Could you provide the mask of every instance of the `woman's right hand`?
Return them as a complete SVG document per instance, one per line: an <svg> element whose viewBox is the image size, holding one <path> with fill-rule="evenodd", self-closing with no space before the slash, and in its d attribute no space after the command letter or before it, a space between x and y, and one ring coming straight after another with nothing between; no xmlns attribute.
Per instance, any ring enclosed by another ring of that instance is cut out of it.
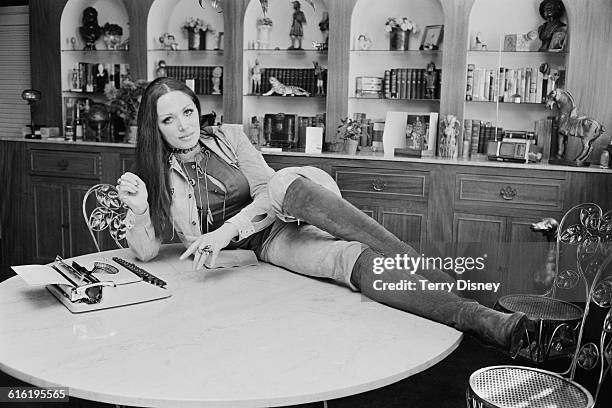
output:
<svg viewBox="0 0 612 408"><path fill-rule="evenodd" d="M136 175L130 172L125 172L117 181L117 185L116 187L118 191L120 200L132 210L135 214L140 215L146 212L148 208L148 194L146 184Z"/></svg>

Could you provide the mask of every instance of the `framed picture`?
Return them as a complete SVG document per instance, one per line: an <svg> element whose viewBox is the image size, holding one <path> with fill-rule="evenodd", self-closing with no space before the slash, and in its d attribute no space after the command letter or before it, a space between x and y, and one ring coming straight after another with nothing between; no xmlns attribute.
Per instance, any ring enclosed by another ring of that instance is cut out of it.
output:
<svg viewBox="0 0 612 408"><path fill-rule="evenodd" d="M550 42L548 51L555 51L559 52L564 50L567 36L565 31L558 31L554 33L553 34Z"/></svg>
<svg viewBox="0 0 612 408"><path fill-rule="evenodd" d="M407 149L420 150L421 153L421 157L431 157L435 156L437 135L438 131L438 122L439 114L436 112L431 112L427 113L408 113L407 117L405 130L406 144Z"/></svg>
<svg viewBox="0 0 612 408"><path fill-rule="evenodd" d="M443 25L429 25L425 27L423 35L421 44L419 48L421 50L438 50L440 44L442 40L443 32Z"/></svg>

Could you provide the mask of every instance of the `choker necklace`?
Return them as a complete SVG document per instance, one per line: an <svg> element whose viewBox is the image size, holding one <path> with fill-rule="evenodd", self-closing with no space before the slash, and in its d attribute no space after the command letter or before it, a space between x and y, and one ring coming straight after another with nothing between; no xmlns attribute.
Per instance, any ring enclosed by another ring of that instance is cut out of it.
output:
<svg viewBox="0 0 612 408"><path fill-rule="evenodd" d="M190 152L197 148L199 145L199 143L198 143L192 147L184 149L176 148L169 148L170 152L176 154L185 154Z"/></svg>

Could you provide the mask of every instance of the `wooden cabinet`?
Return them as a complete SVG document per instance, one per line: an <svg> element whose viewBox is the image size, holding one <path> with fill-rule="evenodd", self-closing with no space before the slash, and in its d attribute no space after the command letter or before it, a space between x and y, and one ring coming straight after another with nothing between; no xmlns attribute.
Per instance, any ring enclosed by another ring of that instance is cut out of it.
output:
<svg viewBox="0 0 612 408"><path fill-rule="evenodd" d="M32 225L33 247L31 252L32 260L37 263L45 263L53 260L57 254L65 258L88 253L95 252L96 248L85 224L82 212L82 201L91 184L80 180L68 179L62 180L57 178L33 177L30 181L30 188L32 200Z"/></svg>
<svg viewBox="0 0 612 408"><path fill-rule="evenodd" d="M419 251L424 250L427 237L427 218L429 175L428 171L403 171L383 169L341 166L333 166L332 173L344 198L365 212L403 241L407 242Z"/></svg>
<svg viewBox="0 0 612 408"><path fill-rule="evenodd" d="M83 217L82 205L86 192L94 185L104 181L113 183L117 174L116 168L118 153L109 152L91 153L86 146L65 149L61 146L41 144L30 144L26 150L25 155L26 159L23 170L26 174L25 189L23 204L24 214L32 214L23 220L26 225L27 249L25 257L31 262L45 263L54 259L56 255L68 257L94 252L96 248ZM114 248L105 232L96 235L105 249ZM88 202L86 210L88 214L94 207L94 202ZM107 167L103 171L103 162Z"/></svg>
<svg viewBox="0 0 612 408"><path fill-rule="evenodd" d="M604 208L612 208L612 178L609 173L598 169L546 169L542 167L501 166L488 162L477 165L443 161L364 159L336 156L270 153L264 156L268 164L276 170L290 166L317 166L335 178L344 197L401 239L428 256L455 257L480 257L486 255L486 270L466 272L456 276L475 282L500 282L500 292L474 291L465 293L491 306L503 294L515 292L535 293L534 274L543 267L548 244L543 236L530 230L530 225L546 217L560 218L567 209L579 203L589 201L598 203ZM119 175L132 167L134 159L133 148L87 144L44 143L17 141L3 144L7 154L3 155L3 172L12 171L11 166L25 178L21 181L7 185L13 197L21 197L16 206L4 200L3 205L11 214L2 213L2 238L10 236L12 241L2 240L3 254L11 252L11 264L47 262L58 254L66 257L96 251L83 220L81 210L82 199L88 188L98 183L114 183ZM103 249L112 249L114 245L105 231L100 234ZM23 242L24 251L8 251L13 242ZM14 228L6 232L6 226Z"/></svg>

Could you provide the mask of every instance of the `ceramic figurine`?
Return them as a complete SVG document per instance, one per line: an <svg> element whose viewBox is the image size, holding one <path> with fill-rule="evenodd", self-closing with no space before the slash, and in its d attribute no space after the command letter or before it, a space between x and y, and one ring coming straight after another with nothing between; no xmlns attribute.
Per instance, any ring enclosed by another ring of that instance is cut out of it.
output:
<svg viewBox="0 0 612 408"><path fill-rule="evenodd" d="M301 51L302 47L303 29L303 24L306 24L306 19L305 15L303 11L301 11L301 6L299 1L292 1L294 11L292 16L293 20L291 28L289 33L292 41L292 45L288 49L292 50L296 49Z"/></svg>
<svg viewBox="0 0 612 408"><path fill-rule="evenodd" d="M213 88L212 93L214 95L220 95L221 93L221 88L220 90L221 84L222 68L218 66L213 69L212 74L212 84Z"/></svg>
<svg viewBox="0 0 612 408"><path fill-rule="evenodd" d="M104 92L105 87L108 82L109 82L109 78L107 70L105 69L103 64L98 64L97 67L97 71L95 79L95 91L98 92Z"/></svg>
<svg viewBox="0 0 612 408"><path fill-rule="evenodd" d="M178 48L178 44L175 39L174 35L170 34L166 32L161 36L159 37L159 41L162 45L164 49L169 50L177 50Z"/></svg>
<svg viewBox="0 0 612 408"><path fill-rule="evenodd" d="M323 80L325 68L321 67L321 66L318 62L314 61L313 60L314 69L314 73L316 80L316 95L325 95L324 82Z"/></svg>
<svg viewBox="0 0 612 408"><path fill-rule="evenodd" d="M427 65L425 74L426 86L426 96L425 94L426 99L434 99L435 94L435 90L437 79L437 74L436 67L433 61Z"/></svg>
<svg viewBox="0 0 612 408"><path fill-rule="evenodd" d="M160 60L158 63L158 65L156 71L156 78L162 77L166 77L168 76L167 73L166 64L165 60Z"/></svg>
<svg viewBox="0 0 612 408"><path fill-rule="evenodd" d="M79 32L85 43L84 50L96 50L95 43L102 34L102 28L98 23L98 14L97 10L93 7L87 7L83 12L82 22L83 26L79 27Z"/></svg>
<svg viewBox="0 0 612 408"><path fill-rule="evenodd" d="M565 11L565 10L562 0L543 0L539 7L539 14L547 21L538 28L539 39L542 41L539 51L548 51L555 33L565 33L567 28L565 23L560 20Z"/></svg>
<svg viewBox="0 0 612 408"><path fill-rule="evenodd" d="M561 89L554 89L547 95L547 107L551 109L557 108L558 132L556 159L549 162L556 164L563 164L573 166L578 166L589 165L586 161L593 149L593 144L605 131L605 126L593 118L586 116L578 115L573 96L567 90ZM570 136L580 138L582 143L582 150L573 158L569 157L566 149L566 145Z"/></svg>
<svg viewBox="0 0 612 408"><path fill-rule="evenodd" d="M255 64L251 69L251 75L252 88L251 92L254 94L260 94L261 92L261 78L262 72L258 59L255 60Z"/></svg>
<svg viewBox="0 0 612 408"><path fill-rule="evenodd" d="M116 24L106 23L102 29L103 33L103 39L106 46L108 50L113 50L117 49L117 47L121 42L123 31L122 27Z"/></svg>

